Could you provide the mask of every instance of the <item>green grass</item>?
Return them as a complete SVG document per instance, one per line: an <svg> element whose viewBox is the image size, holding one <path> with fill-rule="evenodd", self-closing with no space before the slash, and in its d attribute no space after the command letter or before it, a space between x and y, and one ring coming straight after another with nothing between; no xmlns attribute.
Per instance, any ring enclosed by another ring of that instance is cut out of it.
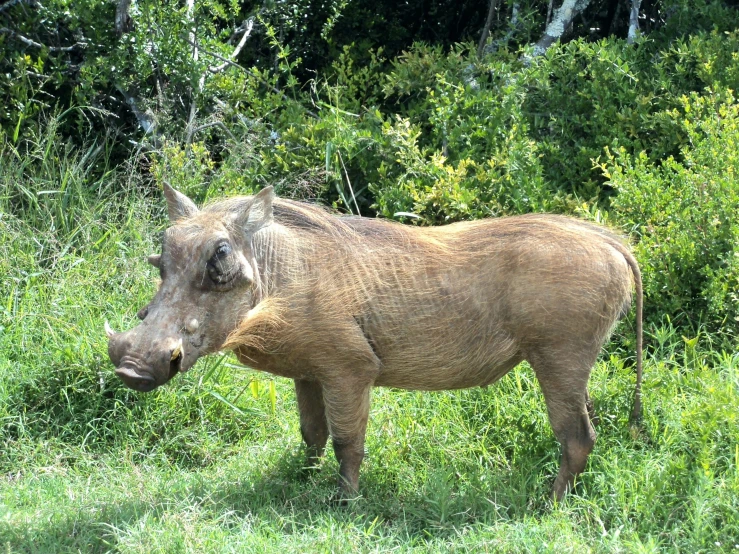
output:
<svg viewBox="0 0 739 554"><path fill-rule="evenodd" d="M471 552L739 552L739 358L734 337L682 337L669 323L649 329L644 391L645 414L642 431L632 434L627 421L633 389L633 352L613 346L594 370L590 388L599 418L597 444L575 493L556 506L549 499L549 489L558 467L559 449L547 422L543 400L531 370L522 366L491 388L433 394L375 389L361 483L362 497L343 509L331 503L338 468L331 451L320 469L304 472L296 408L291 382L239 368L228 357L212 356L165 388L143 396L122 387L107 358L103 320L122 330L134 324L135 314L154 290L154 273L143 261L155 248L164 217L159 197L121 172L106 169L105 148L92 147L76 157L73 151L41 135L36 143L0 152L0 523L0 549L10 552Z"/></svg>

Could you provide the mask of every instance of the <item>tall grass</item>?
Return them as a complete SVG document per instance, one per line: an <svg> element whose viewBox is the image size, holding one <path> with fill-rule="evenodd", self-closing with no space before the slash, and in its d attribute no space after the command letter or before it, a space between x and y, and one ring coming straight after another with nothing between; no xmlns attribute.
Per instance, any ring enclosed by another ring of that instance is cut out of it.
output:
<svg viewBox="0 0 739 554"><path fill-rule="evenodd" d="M234 412L213 396L214 389L194 395L188 392L193 382L155 397L135 395L124 388L110 370L102 323L106 318L121 329L133 324L136 312L156 289L154 276L144 262L145 255L157 249L156 238L163 222L158 193L153 201L150 192L130 171L110 169L106 156L108 144L92 142L81 151L57 139L55 117L33 137L17 147L5 143L0 171L0 314L0 417L3 422L0 438L11 443L23 439L107 450L111 444L142 450L161 449L178 461L211 456L207 452L183 447L187 441L170 436L164 441L158 440L167 428L175 428L178 434L196 433L194 421L206 426L204 412L223 413L216 427L227 424L238 437L244 432ZM14 456L27 454L29 449L12 450L0 463L0 467L17 468ZM155 418L146 417L152 406L159 410ZM49 449L33 447L30 452L41 455Z"/></svg>
<svg viewBox="0 0 739 554"><path fill-rule="evenodd" d="M574 493L559 505L549 501L549 488L558 466L558 447L547 422L545 406L533 373L524 364L494 387L455 392L413 393L384 389L375 390L359 499L344 509L331 504L337 469L332 453L314 473L304 470L292 384L237 367L229 357L212 356L166 387L146 395L130 392L118 382L108 361L102 323L107 318L118 329L133 325L136 311L154 291L154 276L143 260L157 248L157 236L164 223L160 197L130 172L109 167L105 140L76 149L56 139L53 120L25 144L3 146L0 161L0 467L0 547L9 552L348 552L463 552L739 552L739 356L735 350L715 351L712 337L699 333L682 337L667 320L649 329L644 391L645 414L642 430L633 433L627 421L634 382L632 352L612 347L595 367L590 388L599 418L596 447Z"/></svg>

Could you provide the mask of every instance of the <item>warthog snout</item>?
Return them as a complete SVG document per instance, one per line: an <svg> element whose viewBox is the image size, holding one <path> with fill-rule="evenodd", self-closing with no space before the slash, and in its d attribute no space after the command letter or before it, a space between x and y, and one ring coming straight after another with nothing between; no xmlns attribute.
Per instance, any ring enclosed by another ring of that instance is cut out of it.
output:
<svg viewBox="0 0 739 554"><path fill-rule="evenodd" d="M181 370L184 353L182 339L172 337L161 339L152 338L141 332L144 325L123 333L114 333L106 323L106 333L109 338L108 352L111 360L116 367L115 374L129 387L140 392L148 392L166 383ZM149 342L145 346L144 341Z"/></svg>

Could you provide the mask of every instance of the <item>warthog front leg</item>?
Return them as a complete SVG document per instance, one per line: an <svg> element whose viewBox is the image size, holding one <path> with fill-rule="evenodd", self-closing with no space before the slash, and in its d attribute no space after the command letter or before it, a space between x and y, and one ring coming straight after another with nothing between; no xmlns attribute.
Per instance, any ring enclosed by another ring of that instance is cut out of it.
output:
<svg viewBox="0 0 739 554"><path fill-rule="evenodd" d="M329 433L321 384L315 381L310 381L295 379L295 386L299 411L301 434L307 448L307 466L312 467L318 464L319 460L323 456Z"/></svg>
<svg viewBox="0 0 739 554"><path fill-rule="evenodd" d="M349 382L330 385L324 384L324 398L330 431L334 450L339 466L339 499L344 500L355 497L358 493L359 473L364 454L365 437L368 418L371 385Z"/></svg>

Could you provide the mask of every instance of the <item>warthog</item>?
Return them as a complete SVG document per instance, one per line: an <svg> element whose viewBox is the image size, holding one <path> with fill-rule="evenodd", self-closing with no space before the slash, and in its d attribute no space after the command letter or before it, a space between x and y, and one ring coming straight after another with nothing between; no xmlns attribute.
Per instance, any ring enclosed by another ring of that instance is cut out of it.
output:
<svg viewBox="0 0 739 554"><path fill-rule="evenodd" d="M602 227L562 216L536 214L420 228L377 219L335 216L318 206L276 198L270 186L254 196L227 199L200 209L187 197L165 185L171 227L164 234L161 254L149 256L149 262L160 270L161 284L153 300L137 314L143 323L128 332L114 333L106 323L110 357L120 378L132 389L145 392L167 383L176 373L187 371L200 356L220 350L233 350L242 364L294 380L302 434L311 466L322 456L330 434L340 469L340 496L345 498L357 493L372 387L377 385L419 390L443 390L489 385L525 359L531 364L543 392L551 425L562 447L561 466L552 489L560 499L583 470L596 438L589 417L587 383L592 366L616 321L630 309L632 284L637 294L637 380L633 417L640 415L642 286L638 264L621 239Z"/></svg>

